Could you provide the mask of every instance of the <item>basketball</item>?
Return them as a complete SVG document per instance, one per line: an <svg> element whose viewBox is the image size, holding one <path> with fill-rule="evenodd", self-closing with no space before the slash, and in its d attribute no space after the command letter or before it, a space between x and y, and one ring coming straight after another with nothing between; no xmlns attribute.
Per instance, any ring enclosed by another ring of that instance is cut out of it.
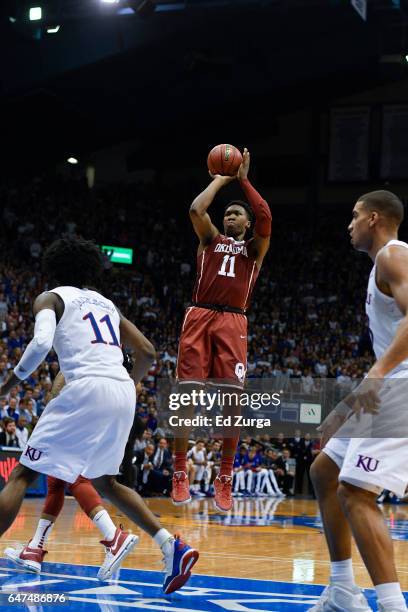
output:
<svg viewBox="0 0 408 612"><path fill-rule="evenodd" d="M234 176L237 172L243 160L241 152L234 146L229 144L221 144L214 147L210 152L208 156L207 163L210 173L214 175L217 174L227 176Z"/></svg>

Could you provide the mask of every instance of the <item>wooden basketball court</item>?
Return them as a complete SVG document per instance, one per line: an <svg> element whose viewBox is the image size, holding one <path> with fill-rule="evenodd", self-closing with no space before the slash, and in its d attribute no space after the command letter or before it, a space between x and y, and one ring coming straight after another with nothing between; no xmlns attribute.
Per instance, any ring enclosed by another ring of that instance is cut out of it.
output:
<svg viewBox="0 0 408 612"><path fill-rule="evenodd" d="M210 576L279 581L301 585L326 584L329 576L328 556L321 530L316 501L309 500L265 498L234 499L233 512L222 514L215 510L212 499L195 500L190 504L176 509L168 499L154 498L147 500L148 505L170 532L181 532L189 543L200 550L200 559L195 568L195 574ZM77 565L100 565L104 557L104 548L99 544L100 534L78 507L74 499L68 497L60 517L54 529L47 546L49 553L46 559L49 563L67 563ZM386 505L383 511L393 533L398 570L403 589L408 592L408 505L392 506ZM141 536L139 545L123 564L125 568L161 571L160 552L151 539L132 525L128 520L112 507L107 505L115 521L136 532ZM18 518L2 539L2 548L17 542L26 543L33 535L44 499L26 499ZM371 588L371 582L355 548L353 554L356 581L363 587Z"/></svg>

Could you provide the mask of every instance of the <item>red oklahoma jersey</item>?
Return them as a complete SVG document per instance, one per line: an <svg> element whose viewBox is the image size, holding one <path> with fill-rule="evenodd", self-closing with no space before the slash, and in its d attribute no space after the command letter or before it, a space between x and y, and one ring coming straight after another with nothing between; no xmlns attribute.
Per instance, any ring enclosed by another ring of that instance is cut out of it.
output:
<svg viewBox="0 0 408 612"><path fill-rule="evenodd" d="M248 256L248 246L251 241L238 241L219 233L197 258L197 272L196 281L193 293L193 302L200 303L221 305L247 310L251 294L259 272L255 258Z"/></svg>

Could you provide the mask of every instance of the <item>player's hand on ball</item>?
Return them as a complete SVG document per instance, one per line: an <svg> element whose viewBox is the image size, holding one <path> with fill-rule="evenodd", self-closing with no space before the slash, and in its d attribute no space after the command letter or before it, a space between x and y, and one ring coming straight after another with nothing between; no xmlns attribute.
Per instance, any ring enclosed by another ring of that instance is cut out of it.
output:
<svg viewBox="0 0 408 612"><path fill-rule="evenodd" d="M218 180L225 184L227 184L237 179L237 175L231 176L216 174L212 174L209 170L209 173L210 177L214 180Z"/></svg>
<svg viewBox="0 0 408 612"><path fill-rule="evenodd" d="M250 165L250 154L247 148L244 148L243 156L243 160L240 166L238 171L238 175L237 175L239 180L243 180L247 178L248 176L249 169Z"/></svg>

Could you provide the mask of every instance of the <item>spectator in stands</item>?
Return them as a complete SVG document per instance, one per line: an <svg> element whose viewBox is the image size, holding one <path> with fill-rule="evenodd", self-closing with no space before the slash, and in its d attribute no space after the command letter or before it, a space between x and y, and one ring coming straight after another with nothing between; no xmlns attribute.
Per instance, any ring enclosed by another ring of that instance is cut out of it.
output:
<svg viewBox="0 0 408 612"><path fill-rule="evenodd" d="M19 419L20 415L20 413L18 409L17 408L17 399L14 397L10 397L8 404L5 407L2 412L1 416L3 419L8 417L12 419L17 423Z"/></svg>
<svg viewBox="0 0 408 612"><path fill-rule="evenodd" d="M134 449L135 453L143 450L147 447L145 446L152 441L152 433L150 430L146 429L147 430L143 431L142 435L137 437L134 445Z"/></svg>
<svg viewBox="0 0 408 612"><path fill-rule="evenodd" d="M19 448L19 441L16 434L16 423L14 419L8 417L4 419L4 431L0 432L0 446Z"/></svg>
<svg viewBox="0 0 408 612"><path fill-rule="evenodd" d="M233 466L233 477L234 485L233 496L241 496L245 489L245 470L244 466L248 463L248 446L245 444L241 444L237 453L235 454Z"/></svg>
<svg viewBox="0 0 408 612"><path fill-rule="evenodd" d="M204 480L205 480L204 491L207 493L209 490L220 470L222 452L221 454L221 443L216 440L208 443L207 448L207 463L205 471Z"/></svg>
<svg viewBox="0 0 408 612"><path fill-rule="evenodd" d="M272 439L271 441L272 447L280 452L282 452L284 448L289 448L289 442L290 441L285 438L284 433L280 432L281 433L278 433L277 437Z"/></svg>
<svg viewBox="0 0 408 612"><path fill-rule="evenodd" d="M279 469L277 462L279 457L277 450L273 448L274 449L268 449L261 461L261 466L264 470L263 477L263 481L260 485L260 493L263 493L266 489L266 493L271 496L283 497L285 495L280 488L276 478L277 474L276 473ZM283 470L277 475L284 476L283 465L280 469Z"/></svg>
<svg viewBox="0 0 408 612"><path fill-rule="evenodd" d="M152 459L153 469L150 475L150 485L153 491L158 493L169 494L171 489L171 481L173 474L173 458L171 453L168 448L168 441L164 438L160 438L159 440Z"/></svg>
<svg viewBox="0 0 408 612"><path fill-rule="evenodd" d="M293 494L293 486L295 475L296 469L296 465L291 457L291 453L289 449L284 449L282 453L281 461L284 472L281 478L281 483L282 483L280 487L285 495L292 496Z"/></svg>
<svg viewBox="0 0 408 612"><path fill-rule="evenodd" d="M144 450L140 450L135 453L135 466L137 469L137 481L136 490L141 494L147 494L151 492L150 484L151 486L150 478L154 468L153 463L153 457L155 449L154 444L148 441Z"/></svg>
<svg viewBox="0 0 408 612"><path fill-rule="evenodd" d="M204 494L201 490L201 485L204 485L204 476L207 463L205 444L203 440L199 439L191 449L187 453L187 467L189 474L190 488L192 495L203 496Z"/></svg>
<svg viewBox="0 0 408 612"><path fill-rule="evenodd" d="M27 427L27 420L25 416L20 416L16 428L16 435L18 439L19 445L20 448L24 448L28 440L29 436L29 431Z"/></svg>

